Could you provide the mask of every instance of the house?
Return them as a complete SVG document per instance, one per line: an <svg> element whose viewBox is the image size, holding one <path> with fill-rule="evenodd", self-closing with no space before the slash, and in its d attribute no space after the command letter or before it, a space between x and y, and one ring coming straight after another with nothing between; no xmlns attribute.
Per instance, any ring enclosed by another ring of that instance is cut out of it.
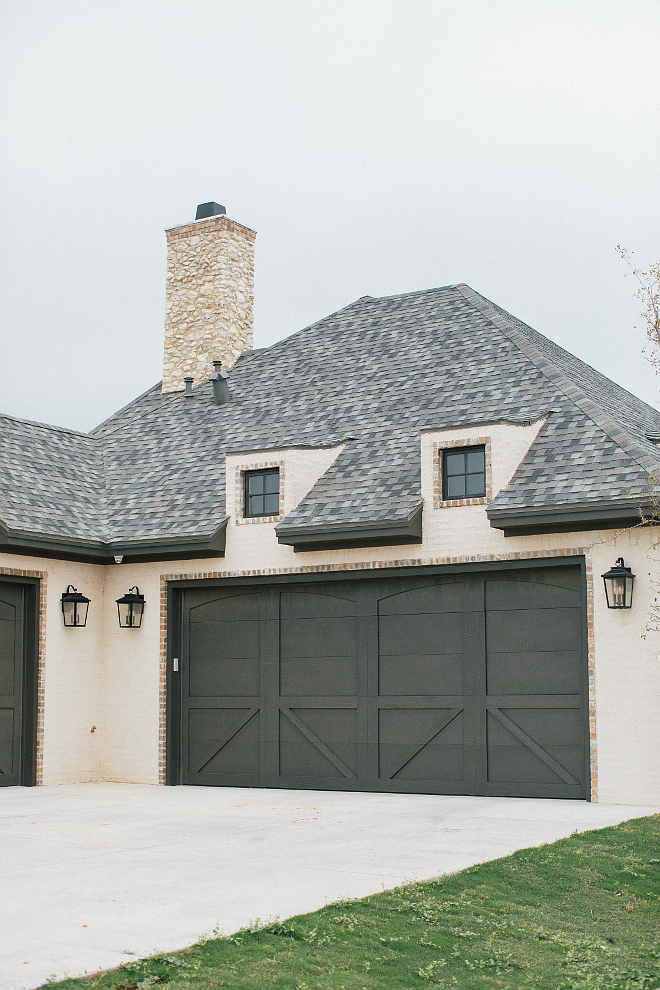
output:
<svg viewBox="0 0 660 990"><path fill-rule="evenodd" d="M254 232L231 220L217 204L204 204L196 220L168 231L167 306L163 381L87 434L4 416L0 447L0 780L10 784L111 781L555 797L626 803L660 803L660 683L657 641L644 637L653 596L653 531L640 524L639 509L649 505L649 476L660 469L660 414L464 284L382 298L364 297L269 348L252 350ZM635 577L632 607L609 608L602 577L620 557ZM122 628L116 603L130 592L128 604L144 602L143 616Z"/></svg>

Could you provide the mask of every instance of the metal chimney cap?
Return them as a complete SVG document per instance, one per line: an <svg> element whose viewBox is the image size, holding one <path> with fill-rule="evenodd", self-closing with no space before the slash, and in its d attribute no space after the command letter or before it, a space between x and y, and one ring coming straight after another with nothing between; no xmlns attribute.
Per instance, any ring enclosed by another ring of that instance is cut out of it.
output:
<svg viewBox="0 0 660 990"><path fill-rule="evenodd" d="M219 215L226 215L226 209L225 207L214 202L208 202L197 206L196 216L196 220L204 219Z"/></svg>

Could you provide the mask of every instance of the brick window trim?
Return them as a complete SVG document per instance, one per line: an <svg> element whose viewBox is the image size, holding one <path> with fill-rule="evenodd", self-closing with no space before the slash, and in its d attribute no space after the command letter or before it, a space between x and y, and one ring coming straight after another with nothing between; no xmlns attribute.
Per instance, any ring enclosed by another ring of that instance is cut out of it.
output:
<svg viewBox="0 0 660 990"><path fill-rule="evenodd" d="M273 523L281 521L284 517L284 502L285 462L277 461L244 462L236 466L235 481L235 503L236 511L234 525ZM244 509L245 475L250 472L268 469L279 469L279 511L278 515L262 516L245 516Z"/></svg>
<svg viewBox="0 0 660 990"><path fill-rule="evenodd" d="M492 500L492 471L491 438L486 436L475 438L464 438L448 441L434 441L433 446L433 509L458 506L475 505L488 505ZM442 496L443 492L442 464L444 450L483 446L485 451L485 478L486 492L485 496L477 497L445 500Z"/></svg>

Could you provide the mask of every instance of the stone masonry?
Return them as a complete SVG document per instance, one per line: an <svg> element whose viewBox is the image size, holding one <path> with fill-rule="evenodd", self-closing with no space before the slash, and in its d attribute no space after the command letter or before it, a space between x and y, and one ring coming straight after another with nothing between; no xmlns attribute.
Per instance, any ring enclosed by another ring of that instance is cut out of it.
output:
<svg viewBox="0 0 660 990"><path fill-rule="evenodd" d="M231 367L243 351L251 349L253 345L254 257L255 232L223 216L213 217L166 230L168 248L166 294L165 338L162 392L184 390L184 376L193 376L195 385L207 379L213 371L213 360L221 360L224 368Z"/></svg>

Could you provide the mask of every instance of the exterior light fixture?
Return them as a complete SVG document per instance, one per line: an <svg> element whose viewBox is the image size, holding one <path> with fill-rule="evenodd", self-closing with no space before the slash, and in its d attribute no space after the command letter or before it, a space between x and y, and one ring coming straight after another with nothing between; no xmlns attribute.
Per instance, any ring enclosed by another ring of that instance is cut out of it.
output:
<svg viewBox="0 0 660 990"><path fill-rule="evenodd" d="M609 571L602 575L604 582L608 609L630 609L632 604L634 577L630 568L626 567L622 556Z"/></svg>
<svg viewBox="0 0 660 990"><path fill-rule="evenodd" d="M83 627L86 625L88 610L90 599L79 593L73 586L69 585L63 594L61 600L64 624L65 627Z"/></svg>
<svg viewBox="0 0 660 990"><path fill-rule="evenodd" d="M141 625L145 601L144 596L140 594L137 585L127 591L129 592L117 600L119 622L120 628L139 628Z"/></svg>

